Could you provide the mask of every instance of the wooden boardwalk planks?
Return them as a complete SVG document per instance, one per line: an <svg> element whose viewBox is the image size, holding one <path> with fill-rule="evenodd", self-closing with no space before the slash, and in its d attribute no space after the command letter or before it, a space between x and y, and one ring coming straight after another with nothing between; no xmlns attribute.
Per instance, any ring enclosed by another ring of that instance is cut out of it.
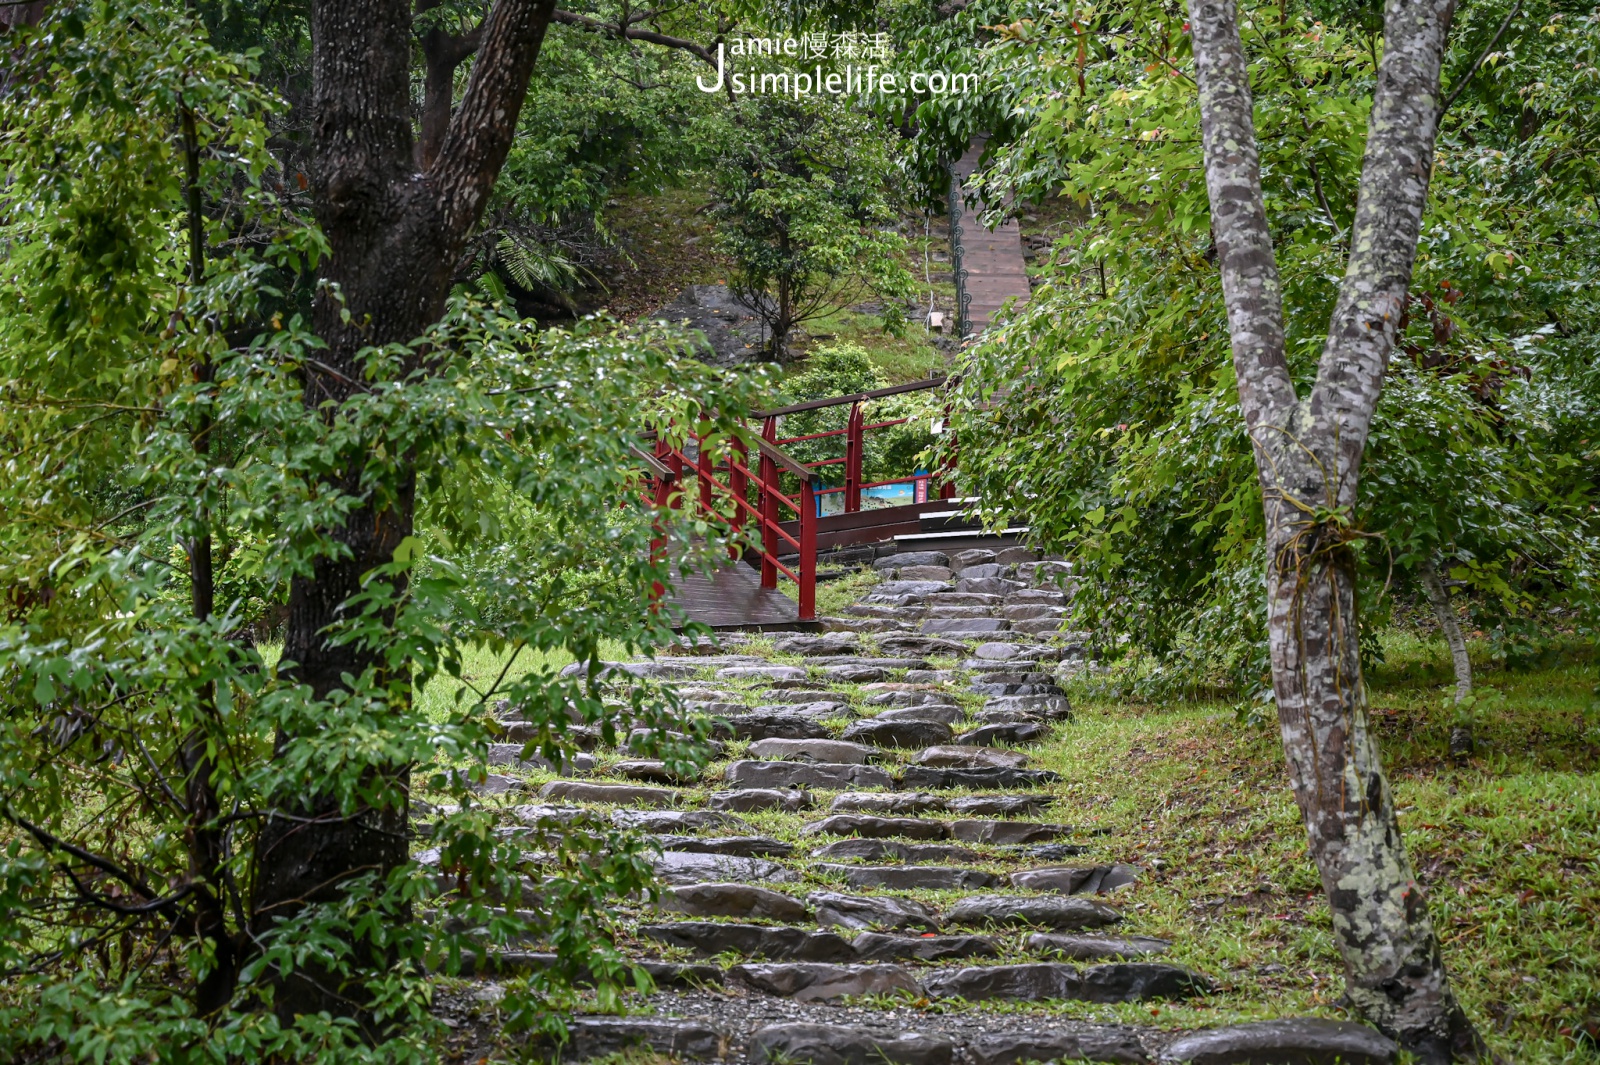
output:
<svg viewBox="0 0 1600 1065"><path fill-rule="evenodd" d="M700 622L714 628L771 629L810 629L818 627L816 622L799 623L797 603L778 591L761 588L759 571L743 563L730 563L714 571L710 578L696 574L676 577L669 602L684 611L688 620Z"/></svg>
<svg viewBox="0 0 1600 1065"><path fill-rule="evenodd" d="M966 273L966 291L971 296L967 309L967 332L972 335L983 331L992 321L995 314L1009 301L1018 307L1029 299L1030 291L1023 254L1020 222L1013 218L994 231L986 229L977 221L980 212L988 209L988 204L980 202L973 206L970 200L962 215L960 260ZM951 170L963 186L975 170L988 140L987 134L973 138L967 151Z"/></svg>

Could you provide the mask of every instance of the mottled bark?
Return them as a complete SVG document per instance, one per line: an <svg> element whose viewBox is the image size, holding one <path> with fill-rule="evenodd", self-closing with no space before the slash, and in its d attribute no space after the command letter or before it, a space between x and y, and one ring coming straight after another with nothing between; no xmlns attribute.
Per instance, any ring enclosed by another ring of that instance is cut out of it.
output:
<svg viewBox="0 0 1600 1065"><path fill-rule="evenodd" d="M362 348L414 339L443 314L454 262L481 213L510 146L529 78L554 6L553 0L497 0L482 29L482 43L459 110L450 120L430 170L419 172L414 154L409 86L412 14L408 0L319 0L312 8L313 74L311 173L316 217L330 245L313 314L313 326L328 346L305 371L304 403L313 408L341 404L362 388ZM258 933L310 903L338 899L350 877L365 872L385 873L407 861L404 804L343 815L327 796L281 796L281 813L265 825L257 850L254 909ZM348 557L323 559L291 585L284 658L294 662L292 676L322 698L378 662L352 645L332 645L325 638L366 572L392 560L395 548L412 529L415 479L403 474L383 498L372 498L329 534L347 549ZM339 986L325 973L309 969L279 984L277 1008L282 1017L320 1010L361 1018L364 997L357 989ZM361 466L354 464L336 480L346 493L359 490ZM406 766L382 766L372 772L391 777L404 792ZM279 736L280 750L296 738Z"/></svg>
<svg viewBox="0 0 1600 1065"><path fill-rule="evenodd" d="M1189 9L1198 74L1207 182L1242 409L1253 443L1264 499L1268 561L1268 625L1274 689L1290 777L1332 912L1335 937L1345 964L1348 998L1360 1013L1428 1063L1481 1058L1487 1051L1451 991L1421 889L1414 879L1368 717L1359 660L1353 513L1362 453L1409 285L1431 167L1439 94L1439 71L1454 0L1390 0L1348 262L1314 387L1304 402L1296 394L1285 360L1280 289L1264 210L1245 56L1232 0L1190 0Z"/></svg>
<svg viewBox="0 0 1600 1065"><path fill-rule="evenodd" d="M1426 559L1419 567L1419 578L1451 653L1456 686L1456 698L1458 702L1472 693L1472 674L1470 660L1463 635L1454 609L1450 603L1447 591L1437 568L1431 559Z"/></svg>

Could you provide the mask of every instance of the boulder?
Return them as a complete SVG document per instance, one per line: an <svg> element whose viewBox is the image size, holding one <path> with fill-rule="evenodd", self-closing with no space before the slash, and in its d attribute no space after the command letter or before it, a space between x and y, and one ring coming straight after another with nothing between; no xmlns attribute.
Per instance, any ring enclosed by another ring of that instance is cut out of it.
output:
<svg viewBox="0 0 1600 1065"><path fill-rule="evenodd" d="M929 793L907 792L845 792L836 796L829 805L830 812L864 812L882 815L898 815L915 814L946 809L946 800Z"/></svg>
<svg viewBox="0 0 1600 1065"><path fill-rule="evenodd" d="M798 876L781 865L764 859L679 851L666 851L652 860L655 874L663 883L675 885L715 882L786 882L796 880Z"/></svg>
<svg viewBox="0 0 1600 1065"><path fill-rule="evenodd" d="M959 900L946 913L944 919L951 924L964 926L985 925L1009 925L1036 926L1060 930L1073 930L1105 927L1122 921L1121 914L1109 907L1078 896L1038 896L974 895Z"/></svg>
<svg viewBox="0 0 1600 1065"><path fill-rule="evenodd" d="M1121 937L1081 934L1036 933L1026 937L1024 947L1029 953L1085 961L1117 960L1142 957L1166 952L1171 948L1168 941L1155 938L1137 936Z"/></svg>
<svg viewBox="0 0 1600 1065"><path fill-rule="evenodd" d="M803 835L824 835L857 836L873 838L887 838L896 837L920 840L937 840L949 838L949 826L944 822L922 819L850 814L833 815L808 825L802 831Z"/></svg>
<svg viewBox="0 0 1600 1065"><path fill-rule="evenodd" d="M1037 552L1030 548L1018 546L1013 546L1000 549L995 552L995 562L1004 565L1010 565L1026 563L1035 563L1038 558Z"/></svg>
<svg viewBox="0 0 1600 1065"><path fill-rule="evenodd" d="M952 579L953 573L948 567L932 565L919 565L915 566L902 566L895 572L900 579L906 580L947 582Z"/></svg>
<svg viewBox="0 0 1600 1065"><path fill-rule="evenodd" d="M947 959L971 957L999 957L1001 952L998 943L986 935L932 935L910 936L865 932L855 937L854 946L861 960L890 961L938 961Z"/></svg>
<svg viewBox="0 0 1600 1065"><path fill-rule="evenodd" d="M995 552L985 549L967 549L955 553L950 560L952 567L958 572L972 566L992 564L996 561Z"/></svg>
<svg viewBox="0 0 1600 1065"><path fill-rule="evenodd" d="M601 784L563 780L549 782L540 789L540 798L630 806L660 807L678 805L683 797L681 792L662 788Z"/></svg>
<svg viewBox="0 0 1600 1065"><path fill-rule="evenodd" d="M712 722L712 734L721 737L753 740L778 739L828 739L832 734L817 718L815 714L792 711L785 707L780 709L768 708L746 713L728 715Z"/></svg>
<svg viewBox="0 0 1600 1065"><path fill-rule="evenodd" d="M754 760L741 760L730 763L725 772L725 781L737 787L772 788L813 788L835 790L892 786L892 779L886 771L877 767L851 764L782 762Z"/></svg>
<svg viewBox="0 0 1600 1065"><path fill-rule="evenodd" d="M1020 871L1010 876L1012 886L1021 889L1071 895L1104 893L1132 885L1137 881L1135 867L1119 864L1082 867L1057 867Z"/></svg>
<svg viewBox="0 0 1600 1065"><path fill-rule="evenodd" d="M759 1029L751 1037L745 1056L752 1065L951 1065L955 1047L949 1037L939 1034L926 1035L912 1032L872 1032L841 1026L796 1022L770 1025Z"/></svg>
<svg viewBox="0 0 1600 1065"><path fill-rule="evenodd" d="M806 921L810 916L807 907L798 899L764 888L738 883L707 883L693 885L669 887L661 893L656 907L661 910L702 917L762 918L783 921Z"/></svg>
<svg viewBox="0 0 1600 1065"><path fill-rule="evenodd" d="M998 576L970 577L961 576L953 585L953 590L957 592L969 592L1005 596L1024 587L1021 583Z"/></svg>
<svg viewBox="0 0 1600 1065"><path fill-rule="evenodd" d="M789 857L793 851L793 845L769 838L756 836L715 837L676 836L656 836L650 838L661 850L705 854L715 854L739 857L761 857L780 858Z"/></svg>
<svg viewBox="0 0 1600 1065"><path fill-rule="evenodd" d="M999 767L1019 768L1027 764L1028 758L1024 753L982 746L952 745L940 745L927 748L917 753L912 760L917 764L926 766L966 768Z"/></svg>
<svg viewBox="0 0 1600 1065"><path fill-rule="evenodd" d="M1017 722L985 724L976 729L955 737L958 744L968 745L991 746L998 744L1021 746L1038 743L1048 739L1051 731L1048 725L1036 722Z"/></svg>
<svg viewBox="0 0 1600 1065"><path fill-rule="evenodd" d="M1183 1035L1168 1045L1158 1060L1166 1065L1315 1065L1392 1065L1399 1051L1395 1043L1371 1028L1352 1022L1307 1018L1286 1018L1213 1028Z"/></svg>
<svg viewBox="0 0 1600 1065"><path fill-rule="evenodd" d="M801 1002L830 1000L843 997L904 991L919 997L921 989L908 971L898 965L844 965L797 962L793 963L759 963L736 965L729 970L729 976L756 990Z"/></svg>
<svg viewBox="0 0 1600 1065"><path fill-rule="evenodd" d="M946 553L934 551L898 552L876 560L872 567L880 572L910 566L934 566L949 567L952 561Z"/></svg>
<svg viewBox="0 0 1600 1065"><path fill-rule="evenodd" d="M796 812L810 807L812 803L810 795L805 791L796 789L784 790L765 788L748 788L714 792L709 796L707 804L712 811L752 812L768 810L781 810L787 812Z"/></svg>
<svg viewBox="0 0 1600 1065"><path fill-rule="evenodd" d="M815 909L817 924L826 927L840 927L863 930L875 928L908 928L939 932L939 925L932 911L914 900L884 896L862 897L823 891L807 895L807 903Z"/></svg>
<svg viewBox="0 0 1600 1065"><path fill-rule="evenodd" d="M823 864L818 867L820 871L841 876L849 887L858 889L877 888L892 890L972 890L994 886L998 879L995 875L979 870L947 866L860 866L833 864Z"/></svg>
<svg viewBox="0 0 1600 1065"><path fill-rule="evenodd" d="M1075 831L1068 825L1022 822L977 820L960 820L951 823L952 838L967 842L983 843L997 845L1011 845L1044 842L1070 835Z"/></svg>
<svg viewBox="0 0 1600 1065"><path fill-rule="evenodd" d="M922 705L884 709L871 719L877 721L935 722L949 726L961 719L964 715L960 707L947 704L927 704Z"/></svg>
<svg viewBox="0 0 1600 1065"><path fill-rule="evenodd" d="M857 960L857 953L852 943L834 932L817 932L799 928L723 922L688 921L660 924L645 924L637 929L638 934L673 946L684 947L706 956L729 953L780 960L824 962L845 962Z"/></svg>
<svg viewBox="0 0 1600 1065"><path fill-rule="evenodd" d="M881 747L920 748L947 742L952 738L952 731L949 725L935 721L904 721L870 718L855 722L844 731L841 738L851 741L861 741Z"/></svg>
<svg viewBox="0 0 1600 1065"><path fill-rule="evenodd" d="M765 760L780 760L819 763L863 765L880 754L876 748L853 743L829 739L789 739L769 738L753 742L746 751L747 757Z"/></svg>

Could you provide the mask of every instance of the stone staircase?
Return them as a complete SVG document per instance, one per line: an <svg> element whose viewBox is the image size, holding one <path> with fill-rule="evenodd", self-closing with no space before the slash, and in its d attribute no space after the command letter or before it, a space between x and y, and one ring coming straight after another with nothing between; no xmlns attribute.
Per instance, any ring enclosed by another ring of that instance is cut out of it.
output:
<svg viewBox="0 0 1600 1065"><path fill-rule="evenodd" d="M1060 680L1082 665L1082 644L1061 629L1072 582L1065 565L1011 550L900 554L876 560L883 580L818 634L759 639L738 634L653 660L610 664L606 680L620 695L637 676L672 684L689 708L712 717L720 755L700 779L686 780L632 750L647 737L633 732L614 750L583 756L550 780L552 767L521 761L519 744L498 745L491 759L503 765L483 789L499 795L509 822L536 825L599 816L648 834L659 848L660 901L630 908L622 947L656 979L648 1016L579 1016L561 1055L573 1061L639 1047L681 1060L826 1065L1007 1065L1028 1061L1171 1062L1324 1065L1393 1062L1395 1046L1369 1028L1344 1022L1292 1018L1187 1032L1063 1019L1050 1004L1157 1002L1205 996L1213 985L1207 975L1164 960L1172 944L1149 936L1117 904L1118 895L1146 874L1132 863L1082 860L1095 834L1067 823L1052 788L1059 776L1035 765L1039 746L1073 723ZM486 970L502 975L549 964L548 954L499 955Z"/></svg>

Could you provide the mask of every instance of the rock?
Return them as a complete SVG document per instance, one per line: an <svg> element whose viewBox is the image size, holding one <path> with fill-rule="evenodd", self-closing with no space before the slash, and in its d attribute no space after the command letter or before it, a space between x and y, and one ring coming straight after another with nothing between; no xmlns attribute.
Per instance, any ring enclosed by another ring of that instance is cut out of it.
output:
<svg viewBox="0 0 1600 1065"><path fill-rule="evenodd" d="M1026 695L996 696L985 701L983 709L987 711L1008 710L1029 712L1040 717L1055 719L1068 719L1071 715L1070 705L1065 695L1054 694Z"/></svg>
<svg viewBox="0 0 1600 1065"><path fill-rule="evenodd" d="M656 807L678 805L683 797L681 792L661 788L600 784L571 781L551 781L540 789L540 798L631 806Z"/></svg>
<svg viewBox="0 0 1600 1065"><path fill-rule="evenodd" d="M1028 870L1012 874L1010 879L1014 888L1072 895L1105 893L1136 883L1136 871L1134 867L1122 864L1082 867L1062 867Z"/></svg>
<svg viewBox="0 0 1600 1065"><path fill-rule="evenodd" d="M1075 844L1049 843L1045 844L1022 846L1018 848L1027 856L1038 860L1049 861L1057 861L1087 853L1087 846Z"/></svg>
<svg viewBox="0 0 1600 1065"><path fill-rule="evenodd" d="M875 693L866 699L867 706L899 707L901 708L930 706L947 707L959 710L959 706L954 701L953 697L942 692L894 690Z"/></svg>
<svg viewBox="0 0 1600 1065"><path fill-rule="evenodd" d="M1132 958L1164 953L1171 949L1168 941L1150 937L1122 937L1044 933L1035 933L1027 937L1024 948L1031 953L1087 961Z"/></svg>
<svg viewBox="0 0 1600 1065"><path fill-rule="evenodd" d="M881 747L919 748L947 742L952 738L952 731L949 725L934 721L901 721L870 718L855 722L844 731L841 738L851 741L860 740Z"/></svg>
<svg viewBox="0 0 1600 1065"><path fill-rule="evenodd" d="M762 703L783 704L804 704L822 700L826 701L834 698L822 685L807 684L789 687L766 689L756 695ZM778 706L767 706L757 708L765 712L782 712Z"/></svg>
<svg viewBox="0 0 1600 1065"><path fill-rule="evenodd" d="M692 833L708 830L753 834L754 830L749 824L727 813L708 811L668 811L616 810L611 813L611 821L619 827L637 829L654 834Z"/></svg>
<svg viewBox="0 0 1600 1065"><path fill-rule="evenodd" d="M553 806L542 805L521 805L510 808L508 813L521 824L530 827L540 827L548 829L558 825L567 826L588 820L594 816L594 812L578 807Z"/></svg>
<svg viewBox="0 0 1600 1065"><path fill-rule="evenodd" d="M713 882L787 882L796 879L796 875L777 863L757 858L735 857L719 854L667 851L655 858L653 864L656 875L663 883L677 885Z"/></svg>
<svg viewBox="0 0 1600 1065"><path fill-rule="evenodd" d="M949 838L950 830L945 822L913 818L881 817L868 815L840 814L806 825L801 835L851 835L872 838L887 838L896 837L920 840L937 840Z"/></svg>
<svg viewBox="0 0 1600 1065"><path fill-rule="evenodd" d="M1072 826L1056 824L979 820L960 820L950 823L952 838L967 842L1007 845L1043 842L1073 834Z"/></svg>
<svg viewBox="0 0 1600 1065"><path fill-rule="evenodd" d="M941 604L928 608L924 617L930 620L941 620L987 618L992 617L991 608L986 606L974 605L947 605Z"/></svg>
<svg viewBox="0 0 1600 1065"><path fill-rule="evenodd" d="M896 571L899 578L905 580L948 582L952 579L953 573L947 566L919 565L917 566L903 566Z"/></svg>
<svg viewBox="0 0 1600 1065"><path fill-rule="evenodd" d="M729 952L778 960L825 962L855 961L858 955L852 943L834 932L815 932L800 928L706 921L642 925L637 930L638 934L675 946L685 947L707 956Z"/></svg>
<svg viewBox="0 0 1600 1065"><path fill-rule="evenodd" d="M1067 596L1059 590L1035 588L1018 590L1009 594L1005 597L1005 605L1040 605L1060 607L1065 607L1067 600Z"/></svg>
<svg viewBox="0 0 1600 1065"><path fill-rule="evenodd" d="M926 766L968 768L997 767L1021 768L1029 761L1025 754L991 747L958 745L941 745L927 748L917 753L913 760L916 764Z"/></svg>
<svg viewBox="0 0 1600 1065"><path fill-rule="evenodd" d="M1182 1035L1166 1047L1159 1059L1164 1065L1266 1065L1393 1065L1399 1049L1392 1041L1367 1026L1351 1022L1306 1018L1288 1018L1227 1026Z"/></svg>
<svg viewBox="0 0 1600 1065"><path fill-rule="evenodd" d="M957 742L966 745L990 746L1000 744L1019 746L1037 743L1048 739L1051 729L1045 724L1033 722L987 724L957 737Z"/></svg>
<svg viewBox="0 0 1600 1065"><path fill-rule="evenodd" d="M862 765L881 753L875 748L853 743L828 739L785 739L772 738L755 741L746 751L748 757L766 760L782 760L821 763Z"/></svg>
<svg viewBox="0 0 1600 1065"><path fill-rule="evenodd" d="M886 680L889 675L887 670L880 667L860 665L840 665L823 669L824 678L833 683L868 683Z"/></svg>
<svg viewBox="0 0 1600 1065"><path fill-rule="evenodd" d="M950 590L950 586L947 582L924 580L893 580L880 582L867 597L867 601L878 601L905 596L927 596Z"/></svg>
<svg viewBox="0 0 1600 1065"><path fill-rule="evenodd" d="M965 653L966 647L961 642L919 635L905 634L893 634L879 638L878 646L885 653L896 654L939 655L960 655Z"/></svg>
<svg viewBox="0 0 1600 1065"><path fill-rule="evenodd" d="M702 964L667 962L646 959L634 962L650 974L657 987L694 989L722 985L722 970L714 966ZM554 953L507 951L489 953L482 971L505 975L512 975L556 968L560 961ZM592 973L582 972L574 977L574 984L591 985L595 982ZM470 955L463 955L464 969L462 976L472 975L471 967L466 965Z"/></svg>
<svg viewBox="0 0 1600 1065"><path fill-rule="evenodd" d="M935 935L907 936L865 932L855 937L854 946L859 957L864 960L889 961L909 960L918 961L938 961L947 959L971 957L999 957L1001 952L998 943L990 937L979 935Z"/></svg>
<svg viewBox="0 0 1600 1065"><path fill-rule="evenodd" d="M962 577L954 583L953 590L957 592L969 592L1004 596L1023 587L1020 583L997 576L968 578Z"/></svg>
<svg viewBox="0 0 1600 1065"><path fill-rule="evenodd" d="M933 997L959 997L967 1000L1006 999L1026 1001L1069 999L1105 1003L1141 1001L1152 998L1184 998L1210 990L1210 982L1185 968L1157 963L1114 963L1083 968L1063 963L1049 962L961 969L955 972L929 975L924 984Z"/></svg>
<svg viewBox="0 0 1600 1065"><path fill-rule="evenodd" d="M949 685L960 679L959 671L951 669L931 670L907 670L904 675L904 680L908 682L938 685Z"/></svg>
<svg viewBox="0 0 1600 1065"><path fill-rule="evenodd" d="M908 971L898 965L847 965L796 962L740 964L729 969L729 976L758 991L800 1002L825 1000L870 994L888 994L901 990L920 997L921 989Z"/></svg>
<svg viewBox="0 0 1600 1065"><path fill-rule="evenodd" d="M965 1050L971 1065L1018 1065L1025 1062L1088 1061L1141 1064L1150 1061L1134 1029L1106 1025L1084 1026L1079 1030L1067 1031L1053 1025L1048 1032L994 1032L981 1034L968 1041Z"/></svg>
<svg viewBox="0 0 1600 1065"><path fill-rule="evenodd" d="M761 679L800 681L806 679L806 670L797 667L778 665L762 665L758 666L735 666L718 670L715 674L715 679L727 681Z"/></svg>
<svg viewBox="0 0 1600 1065"><path fill-rule="evenodd" d="M1031 635L1046 635L1060 632L1064 623L1064 619L1054 618L1042 618L1031 620L1012 621L1013 630Z"/></svg>
<svg viewBox="0 0 1600 1065"><path fill-rule="evenodd" d="M723 744L715 741L700 741L681 732L648 728L633 728L619 747L645 756L667 744L693 748L709 746L711 754L719 756L725 751Z"/></svg>
<svg viewBox="0 0 1600 1065"><path fill-rule="evenodd" d="M798 694L806 696L806 700L771 706L757 707L753 713L767 713L776 712L791 716L798 716L810 720L819 727L810 731L806 737L788 737L775 735L771 738L829 738L832 734L820 722L835 718L849 718L857 716L848 704L832 699L816 698L824 693L803 692Z"/></svg>
<svg viewBox="0 0 1600 1065"><path fill-rule="evenodd" d="M827 633L819 636L807 635L795 635L779 640L775 645L775 649L778 653L806 656L857 654L861 651L859 640L853 635L846 633Z"/></svg>
<svg viewBox="0 0 1600 1065"><path fill-rule="evenodd" d="M834 860L856 860L878 862L896 861L903 863L915 863L945 861L981 861L983 856L969 849L943 844L908 844L878 839L847 838L815 849L811 852L812 857Z"/></svg>
<svg viewBox="0 0 1600 1065"><path fill-rule="evenodd" d="M991 564L996 561L995 553L986 549L968 549L955 553L950 560L952 567L958 572L972 566Z"/></svg>
<svg viewBox="0 0 1600 1065"><path fill-rule="evenodd" d="M945 920L952 924L968 926L983 924L1037 926L1060 930L1072 930L1103 927L1117 923L1122 919L1121 914L1109 907L1078 896L1035 896L975 895L961 899L946 912Z"/></svg>
<svg viewBox="0 0 1600 1065"><path fill-rule="evenodd" d="M940 619L936 618L923 621L919 627L921 631L928 633L955 634L980 634L1007 631L1012 623L1004 619L988 617L959 619Z"/></svg>
<svg viewBox="0 0 1600 1065"><path fill-rule="evenodd" d="M698 1021L661 1019L578 1016L567 1021L568 1041L562 1049L562 1059L574 1061L617 1054L631 1047L647 1047L660 1055L692 1061L715 1061L727 1056L727 1039L717 1029Z"/></svg>
<svg viewBox="0 0 1600 1065"><path fill-rule="evenodd" d="M945 809L946 800L929 793L905 792L876 793L872 792L845 792L836 796L830 804L830 812L865 812L889 815L915 814Z"/></svg>
<svg viewBox="0 0 1600 1065"><path fill-rule="evenodd" d="M707 883L694 885L670 887L663 891L657 903L657 909L703 917L763 918L781 921L806 921L810 915L807 907L797 899L771 890L746 884L730 883Z"/></svg>
<svg viewBox="0 0 1600 1065"><path fill-rule="evenodd" d="M963 712L958 706L945 704L924 705L894 708L882 710L871 719L877 721L935 722L949 726L964 717Z"/></svg>
<svg viewBox="0 0 1600 1065"><path fill-rule="evenodd" d="M794 787L836 790L892 786L893 780L884 769L863 765L740 760L729 764L725 773L726 782L737 787L762 788L787 788Z"/></svg>
<svg viewBox="0 0 1600 1065"><path fill-rule="evenodd" d="M1066 612L1064 607L1040 603L1009 603L999 608L999 615L1015 622L1049 619L1062 619Z"/></svg>
<svg viewBox="0 0 1600 1065"><path fill-rule="evenodd" d="M751 1037L746 1056L751 1065L951 1065L955 1046L947 1036L908 1032L873 1032L838 1026L799 1022L769 1025L758 1030Z"/></svg>
<svg viewBox="0 0 1600 1065"><path fill-rule="evenodd" d="M939 926L932 912L926 907L912 900L885 896L859 897L833 892L815 892L807 896L807 903L815 909L817 923L825 927L833 926L864 930L875 928L910 928L938 932Z"/></svg>
<svg viewBox="0 0 1600 1065"><path fill-rule="evenodd" d="M768 810L780 810L788 812L796 812L810 807L813 803L808 793L799 789L784 790L765 788L749 788L715 792L709 796L707 804L710 809L716 811L754 812Z"/></svg>
<svg viewBox="0 0 1600 1065"><path fill-rule="evenodd" d="M1004 768L959 769L910 766L904 770L897 784L900 789L922 789L935 790L952 788L987 789L1017 787L1038 787L1059 781L1060 776L1052 771Z"/></svg>
<svg viewBox="0 0 1600 1065"><path fill-rule="evenodd" d="M755 740L776 739L828 739L832 734L813 715L799 712L773 712L760 710L752 712L727 716L712 723L712 734L720 737Z"/></svg>
<svg viewBox="0 0 1600 1065"><path fill-rule="evenodd" d="M1000 549L995 552L995 562L1000 564L1007 565L1036 562L1038 555L1033 549L1019 546L1013 546Z"/></svg>
<svg viewBox="0 0 1600 1065"><path fill-rule="evenodd" d="M1018 658L1024 654L1025 648L1021 645L1013 643L995 642L989 642L978 645L972 653L978 658L1002 661Z"/></svg>
<svg viewBox="0 0 1600 1065"><path fill-rule="evenodd" d="M725 855L740 857L789 857L794 849L792 845L771 838L755 836L720 837L658 836L651 840L664 851Z"/></svg>
<svg viewBox="0 0 1600 1065"><path fill-rule="evenodd" d="M911 623L892 619L823 617L818 620L823 630L829 632L877 633L884 632L901 632L910 631L912 627Z"/></svg>
<svg viewBox="0 0 1600 1065"><path fill-rule="evenodd" d="M824 872L842 876L848 886L858 889L869 888L881 888L891 890L970 890L994 886L998 878L991 874L978 870L947 866L857 866L833 864L822 864L818 868Z"/></svg>
<svg viewBox="0 0 1600 1065"><path fill-rule="evenodd" d="M665 785L691 783L698 779L698 773L693 771L687 774L671 771L665 762L654 760L627 760L613 764L609 769L610 773L627 778Z"/></svg>
<svg viewBox="0 0 1600 1065"><path fill-rule="evenodd" d="M981 817L997 817L1031 815L1039 813L1054 802L1053 797L1046 795L1014 795L1002 794L986 796L959 796L944 800L943 805L948 812Z"/></svg>
<svg viewBox="0 0 1600 1065"><path fill-rule="evenodd" d="M873 569L880 571L893 570L908 566L950 566L951 558L943 552L931 551L912 552L900 552L880 558L873 563Z"/></svg>

